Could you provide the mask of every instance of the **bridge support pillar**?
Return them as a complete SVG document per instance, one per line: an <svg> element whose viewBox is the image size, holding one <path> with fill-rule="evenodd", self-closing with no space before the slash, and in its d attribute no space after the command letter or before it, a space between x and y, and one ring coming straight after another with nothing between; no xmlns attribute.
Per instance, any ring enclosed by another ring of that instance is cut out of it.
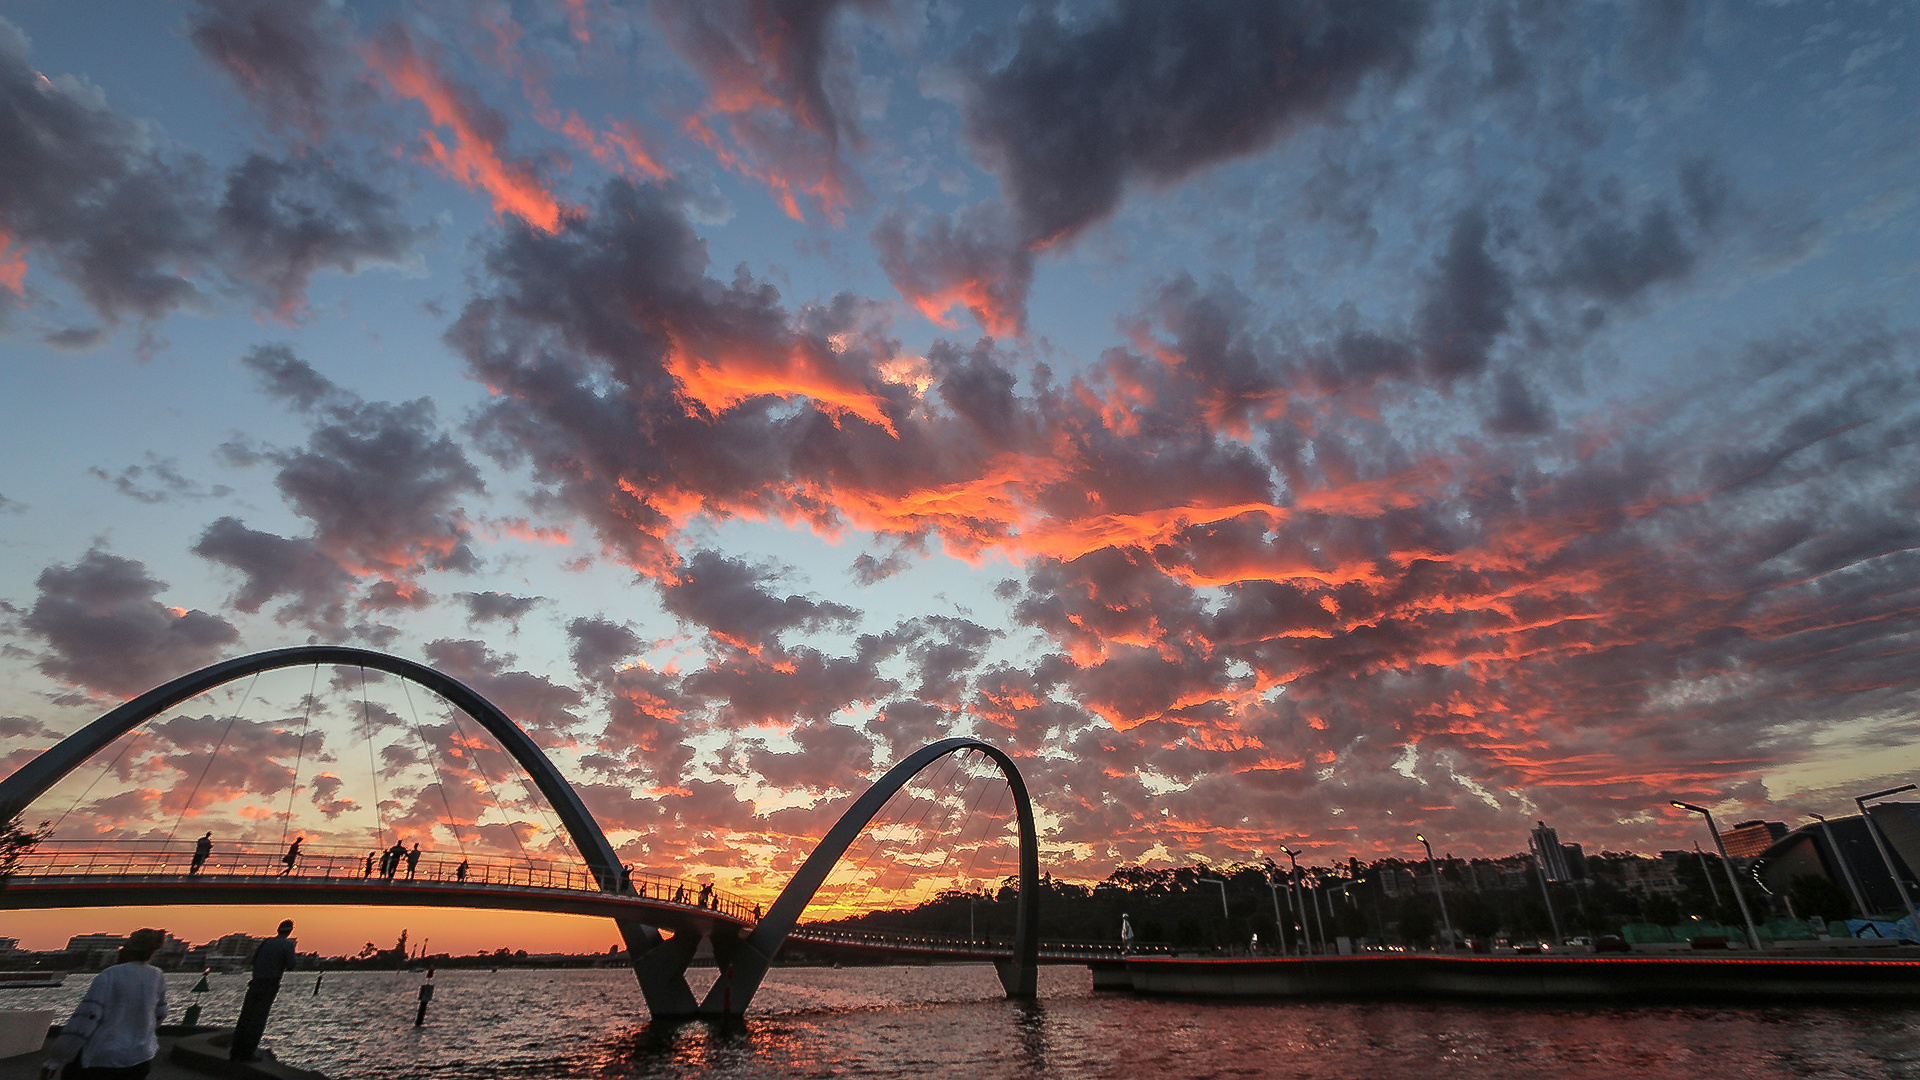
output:
<svg viewBox="0 0 1920 1080"><path fill-rule="evenodd" d="M1011 999L1032 999L1037 997L1037 966L1023 965L1013 961L995 960L994 965L1007 997Z"/></svg>
<svg viewBox="0 0 1920 1080"><path fill-rule="evenodd" d="M685 977L685 972L698 946L700 935L690 930L677 932L671 940L664 940L656 929L621 919L619 926L627 941L632 964L651 1015L658 1019L695 1016L700 1010Z"/></svg>

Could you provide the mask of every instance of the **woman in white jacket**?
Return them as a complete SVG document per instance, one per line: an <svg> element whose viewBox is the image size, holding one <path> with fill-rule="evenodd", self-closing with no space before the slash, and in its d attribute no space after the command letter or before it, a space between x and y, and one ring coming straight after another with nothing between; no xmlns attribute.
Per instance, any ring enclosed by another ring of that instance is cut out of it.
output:
<svg viewBox="0 0 1920 1080"><path fill-rule="evenodd" d="M164 931L143 928L130 935L115 964L97 976L61 1032L42 1068L43 1076L51 1077L65 1067L64 1080L137 1080L146 1076L159 1047L156 1031L167 1012L164 974L147 963L164 941Z"/></svg>

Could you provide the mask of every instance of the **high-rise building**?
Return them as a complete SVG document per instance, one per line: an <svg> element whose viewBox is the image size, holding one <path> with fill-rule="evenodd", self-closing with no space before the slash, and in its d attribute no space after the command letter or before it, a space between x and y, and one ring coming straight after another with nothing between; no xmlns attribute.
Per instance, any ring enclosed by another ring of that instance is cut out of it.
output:
<svg viewBox="0 0 1920 1080"><path fill-rule="evenodd" d="M1570 879L1565 852L1558 840L1556 831L1541 821L1531 835L1531 842L1543 872L1550 881L1565 881Z"/></svg>
<svg viewBox="0 0 1920 1080"><path fill-rule="evenodd" d="M1776 841L1786 836L1789 831L1788 826L1780 822L1769 822L1756 819L1737 823L1721 837L1729 858L1745 860L1756 858Z"/></svg>

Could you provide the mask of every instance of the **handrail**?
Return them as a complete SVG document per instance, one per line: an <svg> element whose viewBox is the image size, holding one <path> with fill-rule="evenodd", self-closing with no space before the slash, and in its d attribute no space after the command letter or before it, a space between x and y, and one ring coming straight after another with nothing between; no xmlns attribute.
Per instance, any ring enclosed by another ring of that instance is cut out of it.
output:
<svg viewBox="0 0 1920 1080"><path fill-rule="evenodd" d="M44 840L18 859L9 876L15 879L75 878L291 878L310 881L428 883L467 888L500 887L532 888L599 893L608 891L584 863L461 857L442 851L422 851L418 863L410 868L403 859L391 874L381 872L381 853L359 848L304 844L290 866L284 850L218 844L198 870L193 865L195 842L136 839L112 841L54 840ZM746 923L757 922L758 907L738 897L713 889L706 904L699 904L702 882L642 872L626 874L615 893L696 909L714 910Z"/></svg>

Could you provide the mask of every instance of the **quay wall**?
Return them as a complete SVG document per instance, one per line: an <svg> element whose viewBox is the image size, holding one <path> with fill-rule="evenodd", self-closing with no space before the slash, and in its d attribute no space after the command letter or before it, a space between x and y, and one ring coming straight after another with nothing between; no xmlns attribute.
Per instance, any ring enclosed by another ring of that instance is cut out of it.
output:
<svg viewBox="0 0 1920 1080"><path fill-rule="evenodd" d="M1696 1000L1844 998L1920 998L1920 960L1747 957L1455 957L1416 955L1249 959L1142 958L1091 964L1095 988L1153 995L1325 999L1334 998L1537 999L1683 999Z"/></svg>

